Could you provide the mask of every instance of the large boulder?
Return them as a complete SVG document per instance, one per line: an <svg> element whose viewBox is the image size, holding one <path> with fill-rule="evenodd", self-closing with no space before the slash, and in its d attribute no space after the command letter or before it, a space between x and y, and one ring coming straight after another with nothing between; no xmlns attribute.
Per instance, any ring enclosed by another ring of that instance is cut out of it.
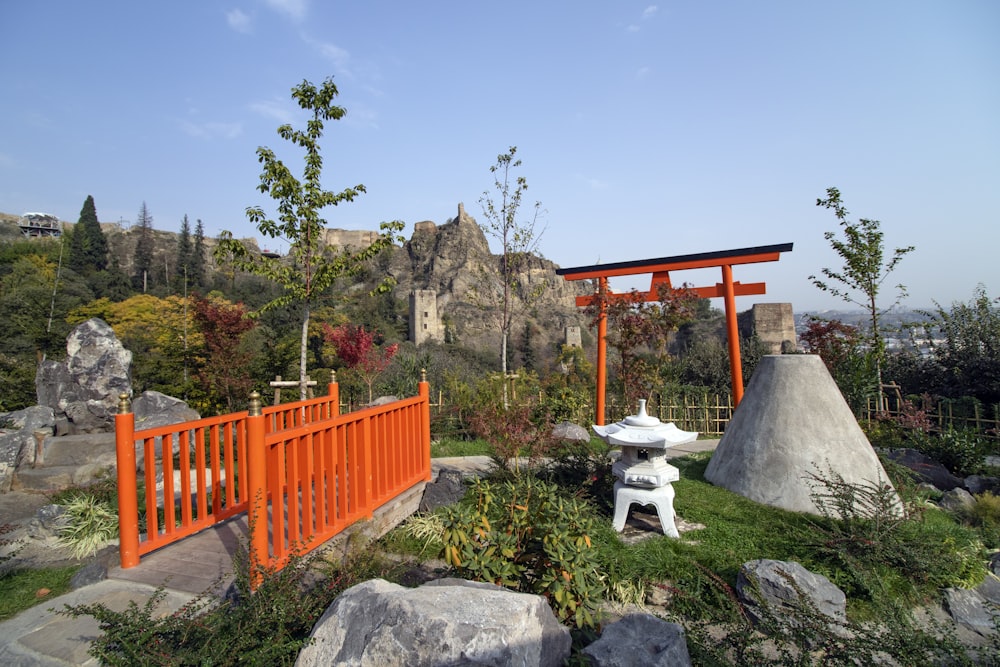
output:
<svg viewBox="0 0 1000 667"><path fill-rule="evenodd" d="M570 655L571 638L568 630L558 622L544 598L534 595L512 592L496 586L453 579L437 580L412 590L377 578L352 587L338 597L315 626L312 643L301 651L295 665L301 667L328 665L352 665L360 667L412 667L445 665L558 666Z"/></svg>
<svg viewBox="0 0 1000 667"><path fill-rule="evenodd" d="M132 354L122 346L110 326L100 319L93 318L74 328L66 339L67 358L62 362L46 361L41 364L36 375L36 392L39 405L50 407L55 414L57 435L82 433L105 432L113 430L114 418L120 393L131 393L130 375Z"/></svg>
<svg viewBox="0 0 1000 667"><path fill-rule="evenodd" d="M593 667L683 667L691 665L684 629L678 624L665 621L650 614L630 614L604 628L599 639L587 646L583 651Z"/></svg>
<svg viewBox="0 0 1000 667"><path fill-rule="evenodd" d="M868 487L892 485L876 454L821 359L815 355L768 355L761 359L741 401L705 470L705 478L712 483L760 503L793 511L823 514L825 510L815 502L814 494L826 493L821 480Z"/></svg>
<svg viewBox="0 0 1000 667"><path fill-rule="evenodd" d="M190 407L183 400L154 391L145 391L132 402L132 411L134 415L134 429L137 431L167 426L200 419L199 413ZM142 471L146 468L143 442L139 441L135 445L137 468ZM180 450L180 442L176 434L171 439L171 453L176 456ZM155 451L162 457L162 439L158 437L155 442Z"/></svg>
<svg viewBox="0 0 1000 667"><path fill-rule="evenodd" d="M798 563L763 559L743 563L738 574L736 590L750 617L758 622L770 615L780 623L794 624L796 615L810 608L826 617L834 624L846 624L846 597L843 591L823 576L810 572Z"/></svg>
<svg viewBox="0 0 1000 667"><path fill-rule="evenodd" d="M33 465L35 461L36 447L35 431L42 432L48 435L53 433L55 420L52 408L43 406L35 406L0 416L0 422L4 422L4 428L0 430L0 494L10 491L15 471L20 466Z"/></svg>

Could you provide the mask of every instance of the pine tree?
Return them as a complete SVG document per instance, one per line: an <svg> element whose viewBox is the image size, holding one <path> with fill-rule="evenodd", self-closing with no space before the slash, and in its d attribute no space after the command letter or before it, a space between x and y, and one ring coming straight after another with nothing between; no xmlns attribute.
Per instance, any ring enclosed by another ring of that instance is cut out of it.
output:
<svg viewBox="0 0 1000 667"><path fill-rule="evenodd" d="M67 261L68 266L82 276L91 276L107 268L108 248L107 242L98 222L93 197L88 196L84 203L77 223L68 235L69 245L69 255Z"/></svg>
<svg viewBox="0 0 1000 667"><path fill-rule="evenodd" d="M204 287L205 283L205 254L204 231L203 224L201 219L197 219L195 227L193 245L191 252L189 271L189 285L196 287Z"/></svg>
<svg viewBox="0 0 1000 667"><path fill-rule="evenodd" d="M100 226L93 197L89 194L81 210L77 231L82 231L88 273L106 270L109 266L108 255L109 250L107 240Z"/></svg>
<svg viewBox="0 0 1000 667"><path fill-rule="evenodd" d="M152 231L153 218L149 212L146 203L143 202L138 215L136 223L138 234L134 253L133 270L133 284L137 290L146 291L149 283L152 279L153 245L154 241Z"/></svg>
<svg viewBox="0 0 1000 667"><path fill-rule="evenodd" d="M174 280L175 291L185 293L186 286L191 284L190 276L191 272L192 250L193 252L188 216L185 214L182 221L181 228L178 240L176 264L176 272Z"/></svg>
<svg viewBox="0 0 1000 667"><path fill-rule="evenodd" d="M68 240L68 251L67 264L72 270L81 275L85 275L87 268L87 262L84 231L82 225L78 224L71 230L66 230L65 235Z"/></svg>

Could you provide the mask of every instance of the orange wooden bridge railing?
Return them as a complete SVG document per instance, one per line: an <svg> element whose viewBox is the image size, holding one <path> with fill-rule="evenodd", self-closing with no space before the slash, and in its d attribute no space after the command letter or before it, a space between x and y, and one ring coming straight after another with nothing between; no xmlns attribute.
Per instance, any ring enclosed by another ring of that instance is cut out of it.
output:
<svg viewBox="0 0 1000 667"><path fill-rule="evenodd" d="M122 396L116 417L121 567L138 566L140 556L244 512L249 513L251 562L266 568L281 568L293 554L306 552L342 531L358 519L371 518L374 510L419 483L430 479L429 385L422 379L417 396L341 415L337 382L330 382L327 396L262 409L256 393L248 411L137 431L127 396ZM137 472L137 450L141 456L140 478ZM144 509L144 523L140 525L140 504Z"/></svg>

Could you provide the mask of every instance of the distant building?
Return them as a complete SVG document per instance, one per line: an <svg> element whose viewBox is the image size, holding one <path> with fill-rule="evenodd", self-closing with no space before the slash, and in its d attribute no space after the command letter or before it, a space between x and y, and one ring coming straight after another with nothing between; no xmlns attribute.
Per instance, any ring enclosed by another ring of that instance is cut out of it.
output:
<svg viewBox="0 0 1000 667"><path fill-rule="evenodd" d="M581 328L578 326L566 326L564 333L564 344L571 347L582 348L582 343Z"/></svg>
<svg viewBox="0 0 1000 667"><path fill-rule="evenodd" d="M797 341L794 316L791 303L765 303L763 304L754 304L751 310L739 314L738 319L741 338L749 338L754 335L767 349L769 354L779 354L797 351Z"/></svg>
<svg viewBox="0 0 1000 667"><path fill-rule="evenodd" d="M444 341L443 328L437 312L437 296L434 290L414 290L410 295L409 303L410 317L409 337L411 341L418 345L427 341Z"/></svg>
<svg viewBox="0 0 1000 667"><path fill-rule="evenodd" d="M27 212L22 215L18 223L21 230L22 234L28 237L39 237L48 236L57 237L61 236L62 230L62 224L57 217L49 214L37 212Z"/></svg>

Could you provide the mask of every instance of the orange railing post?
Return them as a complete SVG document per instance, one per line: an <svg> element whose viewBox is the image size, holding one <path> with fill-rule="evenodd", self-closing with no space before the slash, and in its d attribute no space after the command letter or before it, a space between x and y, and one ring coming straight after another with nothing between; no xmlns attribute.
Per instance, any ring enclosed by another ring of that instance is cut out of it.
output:
<svg viewBox="0 0 1000 667"><path fill-rule="evenodd" d="M418 385L418 393L423 402L420 408L420 429L421 451L422 459L420 463L421 467L426 468L424 477L425 481L431 481L430 454L430 404L429 383L427 382L426 369L421 369L421 379Z"/></svg>
<svg viewBox="0 0 1000 667"><path fill-rule="evenodd" d="M267 465L265 445L265 425L259 392L252 392L246 425L247 437L247 468L249 500L250 556L250 588L255 589L261 581L263 569L269 565L268 540L267 493L266 485L267 475Z"/></svg>
<svg viewBox="0 0 1000 667"><path fill-rule="evenodd" d="M328 394L331 405L331 416L337 416L340 414L339 399L339 386L336 375L336 371L331 371L331 381L328 387Z"/></svg>
<svg viewBox="0 0 1000 667"><path fill-rule="evenodd" d="M119 397L119 406L115 421L120 548L120 562L122 568L131 568L139 564L139 544L136 460L134 441L134 417L128 395L122 392Z"/></svg>

